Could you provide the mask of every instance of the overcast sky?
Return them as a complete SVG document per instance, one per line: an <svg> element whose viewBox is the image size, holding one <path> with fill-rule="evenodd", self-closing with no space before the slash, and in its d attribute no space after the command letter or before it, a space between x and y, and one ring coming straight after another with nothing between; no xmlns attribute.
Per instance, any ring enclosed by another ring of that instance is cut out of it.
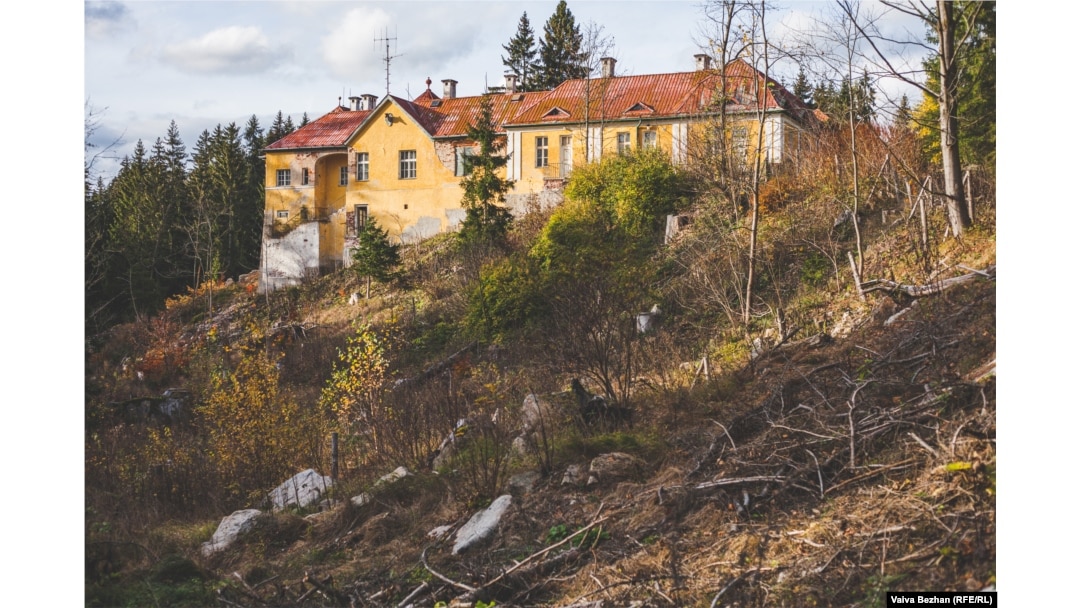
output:
<svg viewBox="0 0 1080 608"><path fill-rule="evenodd" d="M486 84L500 85L505 71L502 46L514 35L523 11L539 37L558 2L478 2L453 1L403 2L177 2L91 2L85 3L85 100L101 120L93 141L99 148L119 139L114 156L128 155L139 138L149 147L175 119L189 153L201 131L234 121L241 126L254 114L266 129L279 109L298 123L305 111L312 120L333 109L341 97L371 93L381 97L385 92L385 45L375 38L397 38L391 42L390 90L394 95L415 97L425 89L424 79L431 77L433 90L441 96L443 78L458 80L458 96L481 94ZM567 4L581 29L595 21L612 40L619 75L685 71L693 69L693 55L701 51L704 16L699 2L677 1L604 2L572 1ZM795 44L799 34L809 32L832 5L821 2L791 2L770 17L772 37ZM103 160L95 167L108 176L115 170L115 163ZM908 27L921 37L919 25L889 21L887 27ZM791 76L791 63L781 67L781 75Z"/></svg>

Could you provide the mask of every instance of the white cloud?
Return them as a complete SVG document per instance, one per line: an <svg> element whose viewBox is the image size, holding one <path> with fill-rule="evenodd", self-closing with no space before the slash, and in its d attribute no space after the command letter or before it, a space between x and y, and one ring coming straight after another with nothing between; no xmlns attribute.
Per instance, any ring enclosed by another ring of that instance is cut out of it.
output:
<svg viewBox="0 0 1080 608"><path fill-rule="evenodd" d="M127 7L118 2L110 1L106 2L87 2L85 6L85 34L87 38L100 40L116 36L133 25L133 20L130 12Z"/></svg>
<svg viewBox="0 0 1080 608"><path fill-rule="evenodd" d="M382 70L381 65L382 53L375 47L374 39L382 36L391 23L391 15L380 9L357 8L347 12L338 26L331 31L322 39L321 48L323 59L327 62L330 73L337 77L353 82L377 79ZM390 29L390 38L395 36L393 29ZM390 52L394 53L393 41Z"/></svg>
<svg viewBox="0 0 1080 608"><path fill-rule="evenodd" d="M189 40L166 46L161 55L164 62L183 72L203 74L251 74L268 70L289 53L272 46L269 39L260 28L252 26L231 26L212 31L197 39Z"/></svg>

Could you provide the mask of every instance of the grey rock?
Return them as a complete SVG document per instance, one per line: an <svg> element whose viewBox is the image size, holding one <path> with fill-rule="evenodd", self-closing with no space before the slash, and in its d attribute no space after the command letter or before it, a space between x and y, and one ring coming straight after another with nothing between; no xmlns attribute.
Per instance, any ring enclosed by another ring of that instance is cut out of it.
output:
<svg viewBox="0 0 1080 608"><path fill-rule="evenodd" d="M237 511L224 518L220 523L210 541L202 544L201 551L205 558L232 545L240 536L249 532L255 528L262 513L259 509L248 509Z"/></svg>
<svg viewBox="0 0 1080 608"><path fill-rule="evenodd" d="M474 514L470 519L457 533L452 551L452 555L457 555L488 540L493 536L502 517L512 504L512 496L504 495L496 499L489 507Z"/></svg>
<svg viewBox="0 0 1080 608"><path fill-rule="evenodd" d="M512 490L516 490L522 493L528 493L533 489L541 477L540 473L535 471L530 471L512 476L507 483Z"/></svg>
<svg viewBox="0 0 1080 608"><path fill-rule="evenodd" d="M584 485L587 478L585 468L581 465L574 464L567 467L561 482L562 485Z"/></svg>
<svg viewBox="0 0 1080 608"><path fill-rule="evenodd" d="M332 477L320 475L312 469L308 469L295 475L276 488L268 495L275 511L279 511L290 506L296 506L302 508L306 507L317 502L328 489L333 485Z"/></svg>
<svg viewBox="0 0 1080 608"><path fill-rule="evenodd" d="M588 484L591 485L599 482L610 483L638 477L643 473L644 462L634 456L624 453L615 452L598 456L590 462Z"/></svg>
<svg viewBox="0 0 1080 608"><path fill-rule="evenodd" d="M393 471L379 478L373 485L373 489L396 482L412 474L405 466L400 466ZM357 507L361 507L369 503L373 498L371 494L365 492L350 498L350 502Z"/></svg>

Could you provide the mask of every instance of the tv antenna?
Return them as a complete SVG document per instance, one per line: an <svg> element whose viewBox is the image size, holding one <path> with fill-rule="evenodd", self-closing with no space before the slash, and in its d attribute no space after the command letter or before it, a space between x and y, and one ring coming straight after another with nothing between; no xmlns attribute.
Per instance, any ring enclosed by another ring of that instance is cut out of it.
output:
<svg viewBox="0 0 1080 608"><path fill-rule="evenodd" d="M396 58L402 56L400 54L391 56L390 51L390 42L392 41L396 43L397 37L389 37L387 29L385 27L384 30L383 37L374 39L376 43L385 42L385 54L383 60L385 64L386 78L386 94L389 95L390 73L390 63L393 58Z"/></svg>

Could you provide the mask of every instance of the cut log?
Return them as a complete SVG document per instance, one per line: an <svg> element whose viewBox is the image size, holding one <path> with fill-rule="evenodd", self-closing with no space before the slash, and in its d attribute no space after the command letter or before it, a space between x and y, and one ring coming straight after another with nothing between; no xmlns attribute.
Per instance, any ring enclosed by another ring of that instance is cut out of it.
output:
<svg viewBox="0 0 1080 608"><path fill-rule="evenodd" d="M896 293L902 293L913 298L918 298L941 293L954 286L966 283L978 278L987 278L994 281L996 274L996 266L990 266L986 270L974 272L960 276L942 280L937 282L925 285L908 285L885 279L876 279L862 283L860 290L864 293L875 291L886 291Z"/></svg>

